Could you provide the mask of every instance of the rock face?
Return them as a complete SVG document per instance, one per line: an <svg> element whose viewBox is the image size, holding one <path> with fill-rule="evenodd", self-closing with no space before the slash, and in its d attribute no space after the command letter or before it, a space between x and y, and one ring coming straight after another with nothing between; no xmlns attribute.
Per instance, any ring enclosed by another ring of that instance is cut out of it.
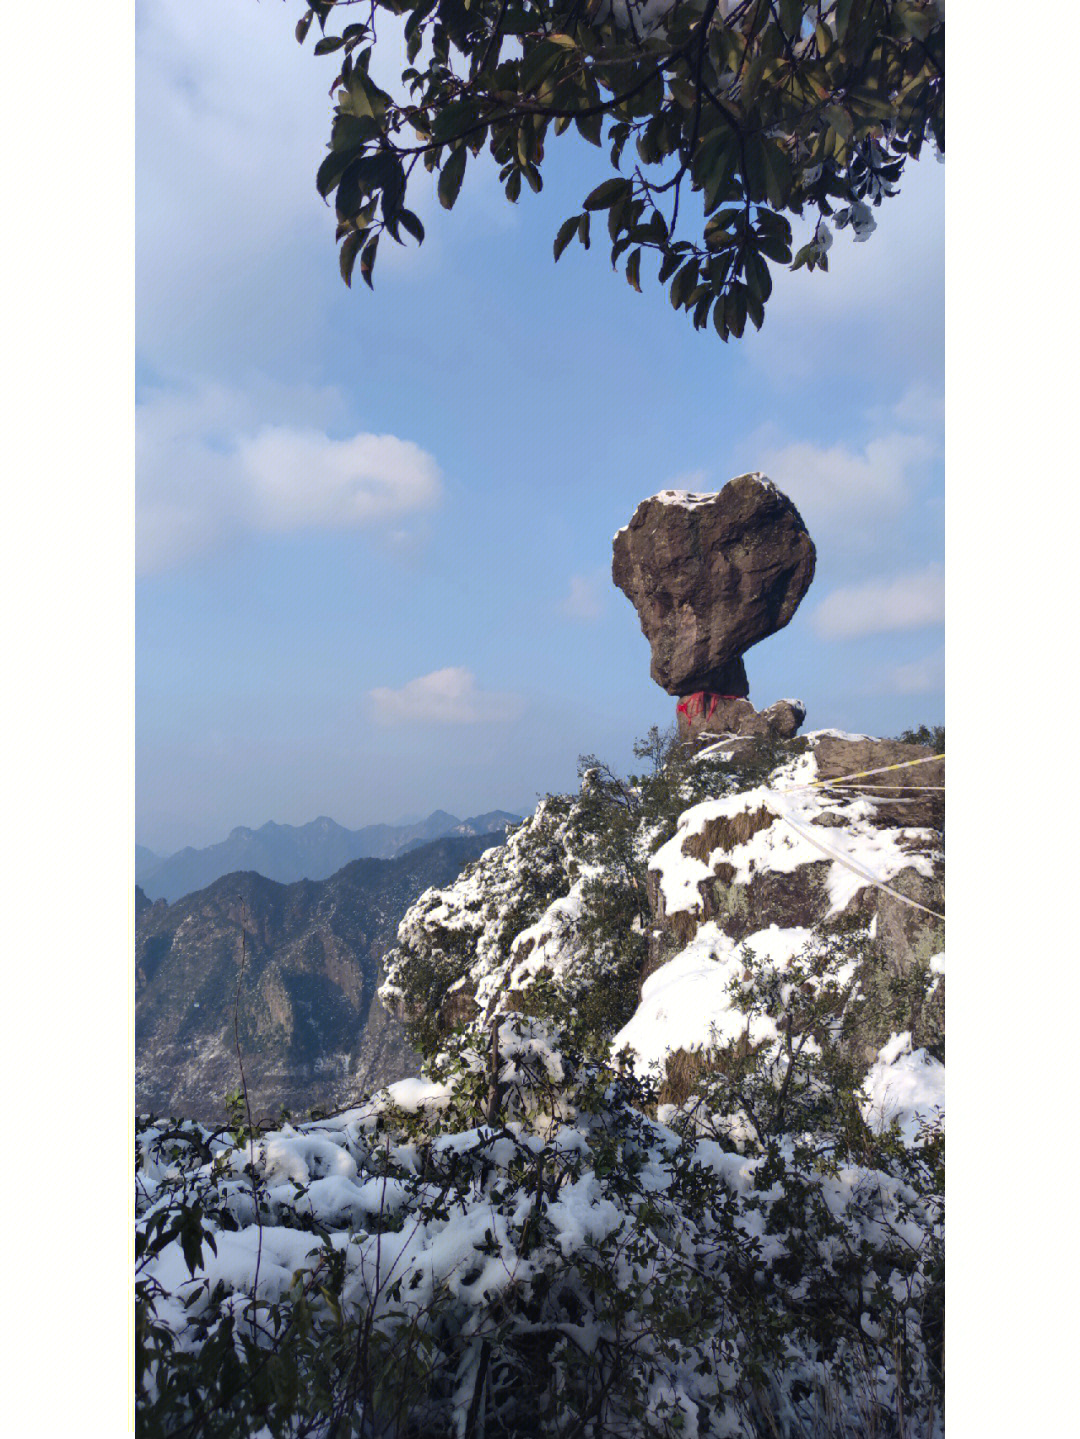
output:
<svg viewBox="0 0 1080 1439"><path fill-rule="evenodd" d="M655 853L649 863L648 891L652 922L643 980L679 955L711 921L735 944L773 925L784 931L800 927L825 933L863 927L874 937L884 971L898 979L943 948L944 872L944 759L933 759L931 750L904 742L820 731L800 740L802 775L781 780L690 809L680 817L675 836ZM872 873L889 887L860 882Z"/></svg>
<svg viewBox="0 0 1080 1439"><path fill-rule="evenodd" d="M138 1112L173 1113L217 1123L224 1116L222 1097L240 1082L233 1022L239 1027L250 1098L258 1116L284 1105L301 1114L314 1105L329 1109L352 1101L359 1093L414 1073L417 1060L401 1029L373 998L381 977L381 959L405 910L428 886L451 882L464 866L504 837L494 835L445 838L393 860L359 859L326 880L279 884L252 872L228 875L172 904L152 903L136 890L136 1099Z"/></svg>
<svg viewBox="0 0 1080 1439"><path fill-rule="evenodd" d="M668 490L642 502L614 541L613 580L634 605L652 649L651 676L668 693L681 697L701 691L723 697L745 697L749 692L741 657L746 650L788 624L813 579L816 549L794 504L765 477L756 473L736 477L714 495Z"/></svg>

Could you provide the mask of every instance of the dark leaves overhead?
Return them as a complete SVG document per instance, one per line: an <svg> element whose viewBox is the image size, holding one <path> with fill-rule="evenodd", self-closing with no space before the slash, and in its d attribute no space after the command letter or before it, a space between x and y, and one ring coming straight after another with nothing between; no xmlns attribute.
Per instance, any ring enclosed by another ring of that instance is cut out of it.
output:
<svg viewBox="0 0 1080 1439"><path fill-rule="evenodd" d="M342 63L332 88L337 104L329 151L316 176L320 193L335 200L343 275L349 282L356 257L370 286L379 235L423 241L423 226L405 202L422 169L437 176L438 201L451 210L461 190L469 155L488 149L512 203L526 185L539 192L547 142L571 129L605 150L610 172L557 232L555 259L577 238L588 249L590 214L607 226L612 264L640 291L643 257L651 256L674 307L689 312L696 329L712 323L723 340L762 322L775 265L826 269L832 227L850 225L860 240L874 227L871 208L896 191L904 166L929 141L944 151L944 20L937 0L673 0L491 0L364 0L365 23L357 23L358 0L323 0L303 13L295 31L303 44L313 19L318 20L316 54L333 52ZM393 97L370 78L381 11L405 17L406 67ZM793 256L791 216L813 221L811 237Z"/></svg>

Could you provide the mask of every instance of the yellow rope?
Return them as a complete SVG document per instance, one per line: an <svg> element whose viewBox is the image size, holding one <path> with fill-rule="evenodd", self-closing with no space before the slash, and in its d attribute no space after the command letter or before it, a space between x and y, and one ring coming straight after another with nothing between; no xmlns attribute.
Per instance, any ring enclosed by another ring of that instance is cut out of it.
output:
<svg viewBox="0 0 1080 1439"><path fill-rule="evenodd" d="M945 759L944 754L940 754L907 761L866 771L844 775L830 779L823 779L802 785L791 786L788 791L840 785L847 781L856 780L904 768L932 762Z"/></svg>

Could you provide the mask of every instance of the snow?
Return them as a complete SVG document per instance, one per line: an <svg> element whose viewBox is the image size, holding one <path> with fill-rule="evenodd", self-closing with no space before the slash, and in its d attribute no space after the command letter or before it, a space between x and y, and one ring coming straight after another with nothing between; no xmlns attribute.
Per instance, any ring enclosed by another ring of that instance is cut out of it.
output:
<svg viewBox="0 0 1080 1439"><path fill-rule="evenodd" d="M745 965L743 950L712 921L701 925L689 946L645 980L638 1010L612 1041L611 1054L618 1055L627 1045L636 1052L635 1066L642 1072L661 1067L667 1055L677 1049L703 1049L732 1041L745 1034L753 1045L778 1038L775 1022L762 1014L748 1018L731 999L730 986L742 976ZM781 928L773 925L748 937L744 944L754 958L782 969L814 940L813 932L803 927Z"/></svg>
<svg viewBox="0 0 1080 1439"><path fill-rule="evenodd" d="M447 1101L451 1093L450 1086L415 1077L401 1080L387 1086L385 1091L396 1106L410 1113L416 1113L429 1105L442 1105Z"/></svg>
<svg viewBox="0 0 1080 1439"><path fill-rule="evenodd" d="M238 1172L255 1159L267 1183L274 1184L293 1182L301 1185L329 1175L351 1178L357 1175L357 1163L348 1153L330 1139L315 1133L303 1133L286 1124L281 1131L264 1141L254 1142L234 1155L233 1163Z"/></svg>
<svg viewBox="0 0 1080 1439"><path fill-rule="evenodd" d="M886 883L907 868L929 878L933 877L935 852L912 852L913 843L932 844L934 832L916 828L881 828L873 822L877 806L864 796L837 800L820 790L773 786L801 777L798 762L783 776L777 771L773 784L693 806L681 816L675 836L657 850L650 868L658 874L666 914L697 911L702 903L699 885L711 876L720 861L733 867L730 884L748 885L755 872L791 873L802 865L830 862L826 881L831 915L843 912L863 887L877 882ZM729 850L717 846L705 861L684 852L686 840L702 833L710 822L763 811L772 816L769 824ZM814 826L814 821L825 814L842 820L839 826Z"/></svg>
<svg viewBox="0 0 1080 1439"><path fill-rule="evenodd" d="M537 921L520 932L511 945L511 969L509 983L511 988L523 988L540 973L545 972L557 978L578 958L579 947L576 942L575 930L584 910L583 890L587 880L600 872L595 866L586 866L568 893L553 900ZM493 974L488 984L478 989L478 1000L483 1003L494 989L502 988L503 981Z"/></svg>
<svg viewBox="0 0 1080 1439"><path fill-rule="evenodd" d="M676 489L667 489L659 492L652 497L652 501L658 503L669 506L691 509L709 504L717 498L717 492L693 492Z"/></svg>
<svg viewBox="0 0 1080 1439"><path fill-rule="evenodd" d="M865 1121L877 1134L898 1122L904 1143L910 1147L917 1143L924 1125L943 1120L945 1109L945 1067L922 1049L912 1051L911 1033L905 1031L894 1035L880 1051L862 1086L860 1107Z"/></svg>
<svg viewBox="0 0 1080 1439"><path fill-rule="evenodd" d="M822 738L831 738L854 742L861 741L872 741L873 737L863 733L849 732L835 728L823 728L818 730L808 731L802 736L813 744L814 740Z"/></svg>
<svg viewBox="0 0 1080 1439"><path fill-rule="evenodd" d="M302 1230L264 1224L261 1229L252 1224L238 1231L220 1230L214 1236L218 1253L204 1247L202 1265L196 1269L195 1279L190 1275L178 1243L170 1244L152 1263L152 1276L170 1293L182 1296L193 1291L199 1280L209 1279L211 1290L219 1281L227 1290L246 1293L253 1292L257 1270L259 1298L278 1299L288 1289L295 1272L309 1264L312 1253L320 1248L318 1236Z"/></svg>
<svg viewBox="0 0 1080 1439"><path fill-rule="evenodd" d="M610 1200L605 1198L594 1172L590 1171L560 1189L558 1200L548 1206L546 1216L554 1226L556 1242L565 1257L588 1244L599 1243L617 1230L623 1222L624 1214Z"/></svg>
<svg viewBox="0 0 1080 1439"><path fill-rule="evenodd" d="M692 509L711 504L717 499L718 492L693 492L679 489L669 488L658 492L651 497L651 502L687 509ZM773 482L760 472L751 472L734 478L755 482L760 488L769 492L778 493L777 488Z"/></svg>

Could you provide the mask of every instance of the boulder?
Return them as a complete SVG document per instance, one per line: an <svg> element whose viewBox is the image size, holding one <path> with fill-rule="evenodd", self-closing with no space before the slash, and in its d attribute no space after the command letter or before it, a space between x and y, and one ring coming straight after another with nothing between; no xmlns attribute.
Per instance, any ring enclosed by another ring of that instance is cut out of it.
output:
<svg viewBox="0 0 1080 1439"><path fill-rule="evenodd" d="M700 692L744 698L749 693L741 657L747 649L787 625L813 579L816 550L794 504L765 477L757 473L738 476L713 495L666 490L642 502L614 541L613 580L633 603L652 650L651 677L670 694L681 697Z"/></svg>
<svg viewBox="0 0 1080 1439"><path fill-rule="evenodd" d="M805 707L799 700L780 700L764 711L757 711L747 699L699 692L682 699L677 707L678 734L681 740L695 739L699 736L729 735L777 740L786 740L794 737L805 719Z"/></svg>

